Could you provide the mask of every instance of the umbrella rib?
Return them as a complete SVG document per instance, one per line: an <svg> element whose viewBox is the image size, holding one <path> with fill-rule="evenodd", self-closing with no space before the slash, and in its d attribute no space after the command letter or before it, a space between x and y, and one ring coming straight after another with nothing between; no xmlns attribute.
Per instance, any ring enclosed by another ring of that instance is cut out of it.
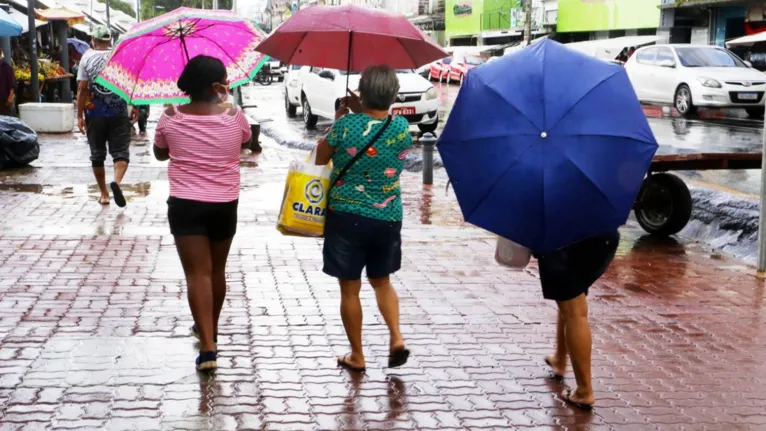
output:
<svg viewBox="0 0 766 431"><path fill-rule="evenodd" d="M292 64L292 60L295 55L295 54L300 47L306 37L308 33L309 32L303 32L300 39L296 45L295 44L295 48L290 56L285 63L290 64Z"/></svg>
<svg viewBox="0 0 766 431"><path fill-rule="evenodd" d="M129 94L131 101L132 101L134 93L141 75L141 73L148 60L149 56L148 53L143 59L141 66L137 69L136 80ZM156 49L156 48L169 43L175 39L170 38L157 44L150 50L150 53ZM154 37L161 37L159 36L151 36Z"/></svg>
<svg viewBox="0 0 766 431"><path fill-rule="evenodd" d="M212 43L221 50L222 53L227 56L238 69L243 72L246 77L249 73L243 69L242 68L236 60L220 45L214 40L208 37L207 37L198 36L194 38L200 39L204 39Z"/></svg>
<svg viewBox="0 0 766 431"><path fill-rule="evenodd" d="M555 124L551 125L548 129L549 131L554 129L568 114L584 100L588 97L588 95L605 82L618 74L616 70L615 72L600 81L589 90L575 103L566 110L561 116Z"/></svg>
<svg viewBox="0 0 766 431"><path fill-rule="evenodd" d="M497 95L511 106L532 125L535 129L539 129L535 123L525 114L524 110L519 109L516 104L502 95L501 93L484 81L481 75L478 75L480 82L487 88Z"/></svg>
<svg viewBox="0 0 766 431"><path fill-rule="evenodd" d="M465 219L468 219L478 207L487 197L496 186L500 180L511 168L515 166L528 151L534 146L534 142L531 142L525 150L518 155L504 170L500 175L498 175L492 184L481 198L477 200L476 206L469 211L465 216Z"/></svg>
<svg viewBox="0 0 766 431"><path fill-rule="evenodd" d="M588 175L577 163L570 158L566 158L567 161L578 169L602 195L616 213L618 210L614 206L611 201L608 195L602 190L601 186Z"/></svg>
<svg viewBox="0 0 766 431"><path fill-rule="evenodd" d="M396 40L405 51L414 65L415 65L412 54L411 54L407 48L403 43L401 39L397 37Z"/></svg>

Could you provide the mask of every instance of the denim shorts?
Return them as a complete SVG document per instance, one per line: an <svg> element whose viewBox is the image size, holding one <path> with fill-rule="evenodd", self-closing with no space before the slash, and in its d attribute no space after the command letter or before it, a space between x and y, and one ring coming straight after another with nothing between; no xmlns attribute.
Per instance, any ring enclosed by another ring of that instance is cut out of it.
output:
<svg viewBox="0 0 766 431"><path fill-rule="evenodd" d="M587 295L590 287L594 283L603 275L614 258L619 242L620 236L618 231L612 231L592 237L545 255L537 256L541 283L544 298L560 302L571 300L583 294Z"/></svg>
<svg viewBox="0 0 766 431"><path fill-rule="evenodd" d="M399 270L401 266L402 253L401 248L401 221L393 222L378 220L347 213L328 211L326 219L324 238L323 257L324 264L323 271L327 274L342 280L361 280L362 271L366 267L367 277L373 279L383 278Z"/></svg>

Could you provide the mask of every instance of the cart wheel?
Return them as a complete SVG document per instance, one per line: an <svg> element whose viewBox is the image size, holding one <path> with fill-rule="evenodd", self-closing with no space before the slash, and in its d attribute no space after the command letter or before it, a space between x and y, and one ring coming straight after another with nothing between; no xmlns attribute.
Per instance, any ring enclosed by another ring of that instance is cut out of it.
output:
<svg viewBox="0 0 766 431"><path fill-rule="evenodd" d="M682 179L674 175L663 173L648 176L644 181L639 196L635 211L638 222L645 231L654 235L670 236L676 234L684 228L691 218L692 206L691 195L688 188Z"/></svg>

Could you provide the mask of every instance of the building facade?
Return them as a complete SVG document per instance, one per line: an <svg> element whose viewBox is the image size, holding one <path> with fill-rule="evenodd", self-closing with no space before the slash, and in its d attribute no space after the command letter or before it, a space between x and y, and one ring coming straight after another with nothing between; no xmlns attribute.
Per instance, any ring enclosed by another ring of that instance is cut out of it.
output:
<svg viewBox="0 0 766 431"><path fill-rule="evenodd" d="M557 39L563 42L577 42L581 41L605 39L624 36L656 35L660 20L660 5L662 0L559 0L557 18Z"/></svg>
<svg viewBox="0 0 766 431"><path fill-rule="evenodd" d="M697 43L724 46L726 41L766 30L766 1L762 0L662 0L661 8L662 12L660 31L664 41L675 43Z"/></svg>
<svg viewBox="0 0 766 431"><path fill-rule="evenodd" d="M450 46L494 45L511 43L522 39L525 23L524 0L446 0L445 11L446 38ZM532 4L532 23L533 35L537 36L548 33L555 25L557 4L556 0L530 0Z"/></svg>

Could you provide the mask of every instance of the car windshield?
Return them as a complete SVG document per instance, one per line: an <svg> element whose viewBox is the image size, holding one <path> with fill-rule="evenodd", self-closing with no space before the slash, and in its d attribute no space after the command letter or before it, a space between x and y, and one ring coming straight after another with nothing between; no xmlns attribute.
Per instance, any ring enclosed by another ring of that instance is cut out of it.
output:
<svg viewBox="0 0 766 431"><path fill-rule="evenodd" d="M469 65L476 66L481 65L485 63L485 60L479 57L478 57L469 56L465 58L465 63Z"/></svg>
<svg viewBox="0 0 766 431"><path fill-rule="evenodd" d="M722 49L714 48L688 47L680 47L676 49L681 64L685 67L746 67L745 64L729 52Z"/></svg>
<svg viewBox="0 0 766 431"><path fill-rule="evenodd" d="M292 70L299 70L304 66L298 65L291 65L290 68Z"/></svg>
<svg viewBox="0 0 766 431"><path fill-rule="evenodd" d="M443 64L448 65L452 62L452 59L450 58L445 58L442 60Z"/></svg>

